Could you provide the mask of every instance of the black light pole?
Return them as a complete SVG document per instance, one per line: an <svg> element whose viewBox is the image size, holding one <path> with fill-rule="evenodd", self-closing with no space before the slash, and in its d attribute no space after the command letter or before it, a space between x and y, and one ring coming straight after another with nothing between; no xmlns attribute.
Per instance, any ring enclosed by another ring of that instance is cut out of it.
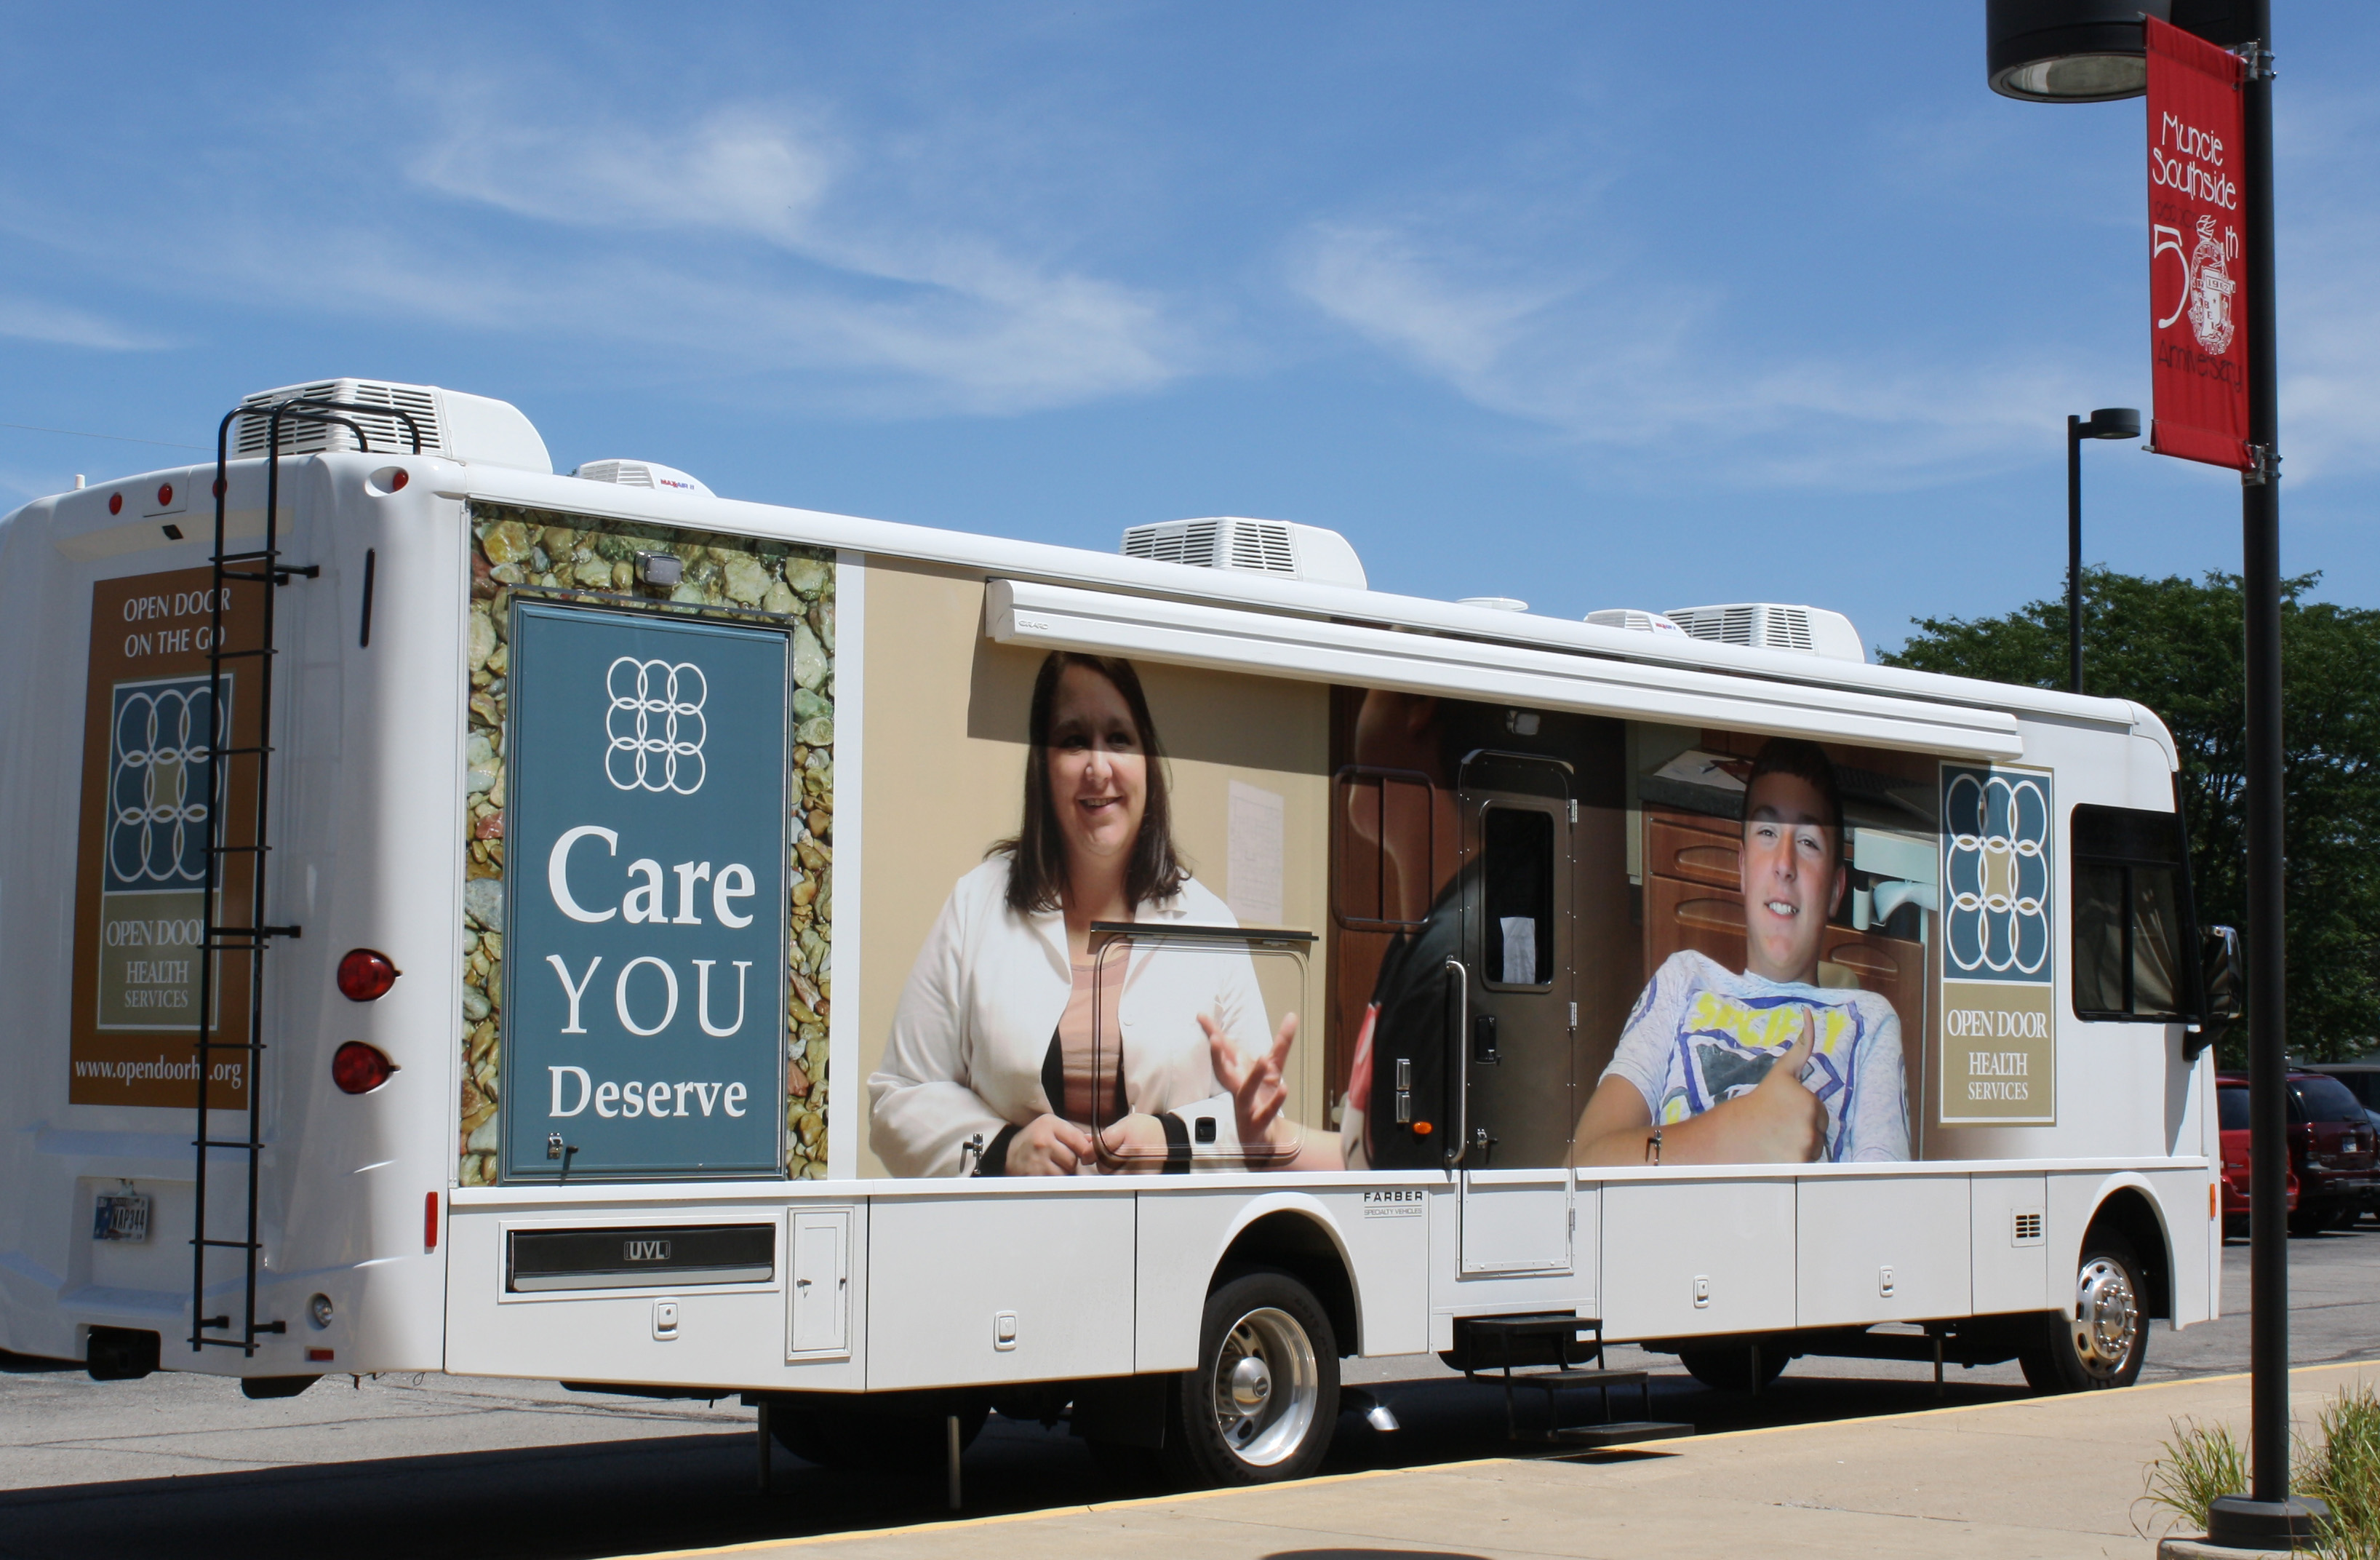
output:
<svg viewBox="0 0 2380 1560"><path fill-rule="evenodd" d="M2280 630L2276 321L2274 275L2271 19L2269 0L1986 0L1988 67L1994 91L2035 101L2095 102L2141 95L2146 84L2145 45L2139 17L2153 13L2247 60L2240 168L2252 445L2257 461L2242 477L2246 770L2247 1018L2250 1028L2252 1149L2252 1488L2245 1495L2219 1495L2211 1504L2208 1536L2216 1544L2244 1549L2301 1547L2311 1542L2319 1505L2289 1494L2286 1037L2282 661Z"/></svg>
<svg viewBox="0 0 2380 1560"><path fill-rule="evenodd" d="M2141 422L2137 408L2097 408L2086 419L2068 416L2068 563L2067 584L2070 692L2083 692L2082 586L2082 442L2086 439L2134 439L2140 435Z"/></svg>
<svg viewBox="0 0 2380 1560"><path fill-rule="evenodd" d="M2252 1498L2218 1497L2210 1515L2210 1538L2237 1546L2306 1536L2311 1523L2304 1507L2289 1499L2287 1323L2286 998L2284 952L2283 678L2279 588L2279 510L2273 214L2272 64L2269 0L2235 0L2240 37L2217 42L2246 43L2250 67L2243 88L2242 231L2249 356L2250 435L2259 464L2243 476L2242 509L2245 649L2248 998L2252 1100Z"/></svg>

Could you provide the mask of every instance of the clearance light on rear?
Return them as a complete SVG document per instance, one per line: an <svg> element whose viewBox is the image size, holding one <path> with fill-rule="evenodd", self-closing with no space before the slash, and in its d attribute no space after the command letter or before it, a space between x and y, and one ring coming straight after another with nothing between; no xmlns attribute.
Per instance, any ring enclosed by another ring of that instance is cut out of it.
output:
<svg viewBox="0 0 2380 1560"><path fill-rule="evenodd" d="M373 1001L387 993L400 972L384 954L370 949L358 948L350 951L342 957L336 971L336 984L342 994L356 1003Z"/></svg>
<svg viewBox="0 0 2380 1560"><path fill-rule="evenodd" d="M409 481L409 471L400 467L391 475L388 484L392 492L400 491L407 486Z"/></svg>
<svg viewBox="0 0 2380 1560"><path fill-rule="evenodd" d="M169 481L161 485L158 490L157 500L161 508L172 506L175 489Z"/></svg>
<svg viewBox="0 0 2380 1560"><path fill-rule="evenodd" d="M334 1079L339 1089L350 1094L365 1094L384 1084L397 1069L395 1065L378 1049L363 1042L351 1041L339 1046L333 1059Z"/></svg>
<svg viewBox="0 0 2380 1560"><path fill-rule="evenodd" d="M119 492L111 494L107 504L110 515L116 515L121 513L123 506L123 494Z"/></svg>
<svg viewBox="0 0 2380 1560"><path fill-rule="evenodd" d="M438 1192L433 1190L426 1194L425 1206L424 1244L426 1251L434 1252L438 1247L440 1217L440 1200Z"/></svg>

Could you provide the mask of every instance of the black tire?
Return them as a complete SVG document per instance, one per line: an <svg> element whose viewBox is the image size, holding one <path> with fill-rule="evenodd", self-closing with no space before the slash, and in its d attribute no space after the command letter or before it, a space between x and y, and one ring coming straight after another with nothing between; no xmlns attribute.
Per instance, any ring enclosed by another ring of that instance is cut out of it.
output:
<svg viewBox="0 0 2380 1560"><path fill-rule="evenodd" d="M1334 1330L1323 1307L1305 1286L1281 1271L1255 1270L1229 1278L1209 1293L1201 1324L1199 1366L1175 1379L1169 1395L1163 1461L1172 1481L1186 1487L1232 1487L1298 1479L1313 1472L1327 1452L1339 1413L1340 1371Z"/></svg>
<svg viewBox="0 0 2380 1560"><path fill-rule="evenodd" d="M2069 1310L2042 1313L2030 1339L2021 1345L2018 1359L2029 1385L2045 1394L2130 1387L2138 1378L2145 1358L2148 1326L2140 1261L2127 1245L2109 1237L2088 1243L2078 1265L2075 1299Z"/></svg>
<svg viewBox="0 0 2380 1560"><path fill-rule="evenodd" d="M947 1461L946 1413L892 1409L856 1402L847 1407L773 1406L770 1418L771 1434L778 1444L796 1457L823 1467L915 1473L940 1470ZM989 1415L988 1406L978 1403L958 1408L962 1451L978 1437Z"/></svg>
<svg viewBox="0 0 2380 1560"><path fill-rule="evenodd" d="M2290 1236L2302 1238L2315 1236L2331 1226L2335 1212L2327 1203L2313 1203L2302 1200L2298 1207L2288 1215L2288 1228Z"/></svg>
<svg viewBox="0 0 2380 1560"><path fill-rule="evenodd" d="M1783 1372L1791 1353L1782 1344L1764 1345L1760 1350L1759 1372L1755 1382L1751 1347L1741 1344L1680 1350L1679 1359L1691 1376L1706 1386L1722 1392L1747 1393L1768 1384Z"/></svg>

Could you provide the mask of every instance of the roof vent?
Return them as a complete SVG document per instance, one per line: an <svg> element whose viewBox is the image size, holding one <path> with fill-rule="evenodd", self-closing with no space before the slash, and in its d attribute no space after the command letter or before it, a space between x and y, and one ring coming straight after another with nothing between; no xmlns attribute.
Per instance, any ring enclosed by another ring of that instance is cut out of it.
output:
<svg viewBox="0 0 2380 1560"><path fill-rule="evenodd" d="M1599 609L1586 615L1585 621L1590 625L1621 628L1660 635L1684 635L1687 631L1668 615L1636 609Z"/></svg>
<svg viewBox="0 0 2380 1560"><path fill-rule="evenodd" d="M510 403L439 388L348 378L285 386L244 396L230 453L241 459L266 456L273 405L297 398L336 401L402 410L411 418L413 429L394 414L368 412L330 413L346 420L343 424L283 418L279 443L282 455L355 451L368 447L374 454L411 451L413 430L419 433L421 453L463 462L551 473L552 465L543 441L528 420Z"/></svg>
<svg viewBox="0 0 2380 1560"><path fill-rule="evenodd" d="M580 464L569 475L585 480L611 482L623 486L671 491L708 497L716 495L702 481L683 471L655 463L630 459L607 459Z"/></svg>
<svg viewBox="0 0 2380 1560"><path fill-rule="evenodd" d="M1808 606L1773 603L1738 603L1670 609L1665 615L1687 634L1696 639L1748 647L1793 652L1864 663L1866 657L1857 631L1845 615Z"/></svg>
<svg viewBox="0 0 2380 1560"><path fill-rule="evenodd" d="M1306 581L1367 590L1366 573L1352 545L1334 530L1284 521L1231 517L1217 517L1134 526L1125 530L1121 550L1124 555L1219 569L1275 574Z"/></svg>
<svg viewBox="0 0 2380 1560"><path fill-rule="evenodd" d="M1459 598L1457 604L1511 613L1526 614L1529 603L1519 598L1489 595Z"/></svg>

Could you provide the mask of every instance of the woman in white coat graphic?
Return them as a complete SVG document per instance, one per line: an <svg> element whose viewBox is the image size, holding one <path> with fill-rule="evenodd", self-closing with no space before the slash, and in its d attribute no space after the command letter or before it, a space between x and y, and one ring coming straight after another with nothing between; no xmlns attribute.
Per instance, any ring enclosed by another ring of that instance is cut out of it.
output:
<svg viewBox="0 0 2380 1560"><path fill-rule="evenodd" d="M1094 921L1232 927L1228 908L1182 868L1173 845L1161 754L1139 680L1127 661L1056 652L1043 663L1032 694L1022 828L957 883L919 952L896 1010L883 1065L869 1079L871 1146L894 1176L1052 1175L1212 1167L1332 1168L1341 1164L1337 1137L1301 1127L1285 1114L1284 1069L1298 1021L1289 1014L1271 1033L1250 958L1242 948L1149 945L1094 955Z"/></svg>

